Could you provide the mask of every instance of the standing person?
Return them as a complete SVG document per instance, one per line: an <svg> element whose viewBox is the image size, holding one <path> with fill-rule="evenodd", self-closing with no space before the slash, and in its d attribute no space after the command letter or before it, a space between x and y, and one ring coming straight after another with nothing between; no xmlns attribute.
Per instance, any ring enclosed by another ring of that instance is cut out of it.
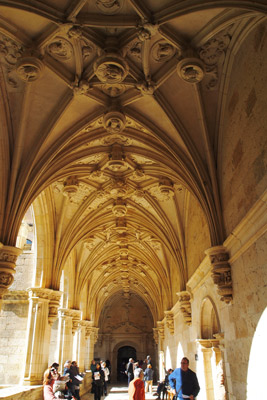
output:
<svg viewBox="0 0 267 400"><path fill-rule="evenodd" d="M169 382L173 392L176 394L178 399L187 398L183 396L186 396L191 400L194 400L199 393L200 389L197 377L195 373L189 367L189 361L187 357L183 357L181 361L181 368L177 368L170 374L169 378Z"/></svg>
<svg viewBox="0 0 267 400"><path fill-rule="evenodd" d="M133 365L134 361L133 358L130 358L126 368L126 372L128 377L128 387L130 383L134 378L134 363Z"/></svg>
<svg viewBox="0 0 267 400"><path fill-rule="evenodd" d="M102 369L104 372L104 382L103 387L104 391L104 395L107 396L107 388L109 377L109 373L110 375L109 369L107 367L105 362L104 361L102 365Z"/></svg>
<svg viewBox="0 0 267 400"><path fill-rule="evenodd" d="M76 361L72 361L71 366L70 368L73 376L74 394L75 398L78 400L80 400L80 385L82 381L82 374L79 373L79 368ZM77 379L80 377L81 377L81 380Z"/></svg>
<svg viewBox="0 0 267 400"><path fill-rule="evenodd" d="M129 400L145 400L145 395L144 384L143 380L144 374L143 370L140 368L136 368L134 371L134 379L130 382L128 391L129 393Z"/></svg>
<svg viewBox="0 0 267 400"><path fill-rule="evenodd" d="M150 364L148 364L147 367L144 372L145 390L145 392L151 391L150 392L152 395L152 390L153 376L154 370L153 372L152 365Z"/></svg>
<svg viewBox="0 0 267 400"><path fill-rule="evenodd" d="M73 384L74 377L73 372L71 369L71 360L67 360L64 365L63 376L68 376L69 378L69 380L67 382L67 398L71 398L70 399L75 396L74 394L75 390L74 383Z"/></svg>
<svg viewBox="0 0 267 400"><path fill-rule="evenodd" d="M96 363L96 369L94 373L93 373L94 391L94 400L100 400L102 395L104 382L104 372L101 368L101 367L100 363Z"/></svg>

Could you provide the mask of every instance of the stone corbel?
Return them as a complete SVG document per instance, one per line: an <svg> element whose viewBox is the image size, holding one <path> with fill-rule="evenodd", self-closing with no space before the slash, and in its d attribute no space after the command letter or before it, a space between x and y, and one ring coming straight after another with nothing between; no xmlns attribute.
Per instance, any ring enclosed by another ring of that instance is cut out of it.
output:
<svg viewBox="0 0 267 400"><path fill-rule="evenodd" d="M158 328L153 328L153 336L154 340L157 345L159 344L159 335Z"/></svg>
<svg viewBox="0 0 267 400"><path fill-rule="evenodd" d="M164 312L166 319L166 323L167 327L172 335L174 334L174 316L172 312L170 311L164 311Z"/></svg>
<svg viewBox="0 0 267 400"><path fill-rule="evenodd" d="M204 251L209 257L212 269L212 277L214 282L217 287L217 291L220 296L221 301L225 301L228 305L232 300L232 296L233 292L232 286L231 267L228 261L229 257L224 246L215 246Z"/></svg>
<svg viewBox="0 0 267 400"><path fill-rule="evenodd" d="M183 315L184 320L187 325L191 325L192 320L191 307L191 294L187 291L182 291L177 293L176 293L178 297L179 305L181 311Z"/></svg>
<svg viewBox="0 0 267 400"><path fill-rule="evenodd" d="M99 328L93 327L94 340L94 344L96 344L98 340L98 334Z"/></svg>
<svg viewBox="0 0 267 400"><path fill-rule="evenodd" d="M81 313L83 313L79 310L71 309L66 309L62 308L58 310L60 316L64 318L65 317L71 318L72 320L72 334L74 335L76 331L77 331L79 327L79 323L81 322Z"/></svg>
<svg viewBox="0 0 267 400"><path fill-rule="evenodd" d="M165 337L164 326L164 322L160 321L157 322L158 328L157 327L158 331L159 337L162 343L163 340L164 342Z"/></svg>
<svg viewBox="0 0 267 400"><path fill-rule="evenodd" d="M12 284L14 280L14 276L17 257L21 254L22 250L16 247L4 245L5 244L0 243L0 305L1 307L2 300L5 293L7 293L8 289Z"/></svg>

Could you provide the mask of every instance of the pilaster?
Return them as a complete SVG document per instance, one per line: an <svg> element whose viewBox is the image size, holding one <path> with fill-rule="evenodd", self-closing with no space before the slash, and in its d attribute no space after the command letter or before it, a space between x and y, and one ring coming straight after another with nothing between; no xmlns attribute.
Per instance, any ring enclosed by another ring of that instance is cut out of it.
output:
<svg viewBox="0 0 267 400"><path fill-rule="evenodd" d="M217 291L220 296L222 301L225 301L228 305L232 300L232 292L233 294L232 286L231 267L228 261L229 257L224 246L215 246L204 251L209 257L212 268L212 277L214 282L217 287Z"/></svg>
<svg viewBox="0 0 267 400"><path fill-rule="evenodd" d="M0 308L1 310L3 296L7 293L8 289L14 281L14 276L17 257L21 254L22 250L16 247L4 245L5 244L0 243Z"/></svg>
<svg viewBox="0 0 267 400"><path fill-rule="evenodd" d="M49 289L41 288L28 288L29 296L29 312L27 334L27 346L24 379L23 383L26 385L37 385L42 384L43 373L46 367L47 367L49 351L50 334L51 330L48 323L49 307Z"/></svg>

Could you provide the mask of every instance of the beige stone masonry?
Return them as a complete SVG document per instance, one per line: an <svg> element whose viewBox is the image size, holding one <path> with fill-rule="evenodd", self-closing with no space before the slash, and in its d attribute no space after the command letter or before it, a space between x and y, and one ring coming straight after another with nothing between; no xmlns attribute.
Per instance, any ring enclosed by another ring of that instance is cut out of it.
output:
<svg viewBox="0 0 267 400"><path fill-rule="evenodd" d="M177 293L179 305L181 311L183 315L184 320L186 324L187 325L191 325L192 320L191 307L191 294L187 291L182 291Z"/></svg>

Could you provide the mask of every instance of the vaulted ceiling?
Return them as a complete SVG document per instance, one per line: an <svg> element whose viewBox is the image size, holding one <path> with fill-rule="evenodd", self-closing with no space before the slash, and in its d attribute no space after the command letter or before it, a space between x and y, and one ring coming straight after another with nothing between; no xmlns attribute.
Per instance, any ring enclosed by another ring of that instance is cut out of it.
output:
<svg viewBox="0 0 267 400"><path fill-rule="evenodd" d="M93 310L98 317L105 300L121 293L126 299L134 292L145 301L157 321L176 301L176 291L185 290L187 281L197 267L206 247L222 243L224 236L216 167L225 109L225 95L236 53L250 31L266 18L266 1L216 1L88 0L0 1L1 117L1 177L3 189L0 199L1 211L0 219L1 233L0 241L8 245L14 245L23 216L30 205L34 203L40 263L44 269L40 285L59 289L62 270L69 268L73 271L73 307L79 307L83 289L87 290L87 310Z"/></svg>

